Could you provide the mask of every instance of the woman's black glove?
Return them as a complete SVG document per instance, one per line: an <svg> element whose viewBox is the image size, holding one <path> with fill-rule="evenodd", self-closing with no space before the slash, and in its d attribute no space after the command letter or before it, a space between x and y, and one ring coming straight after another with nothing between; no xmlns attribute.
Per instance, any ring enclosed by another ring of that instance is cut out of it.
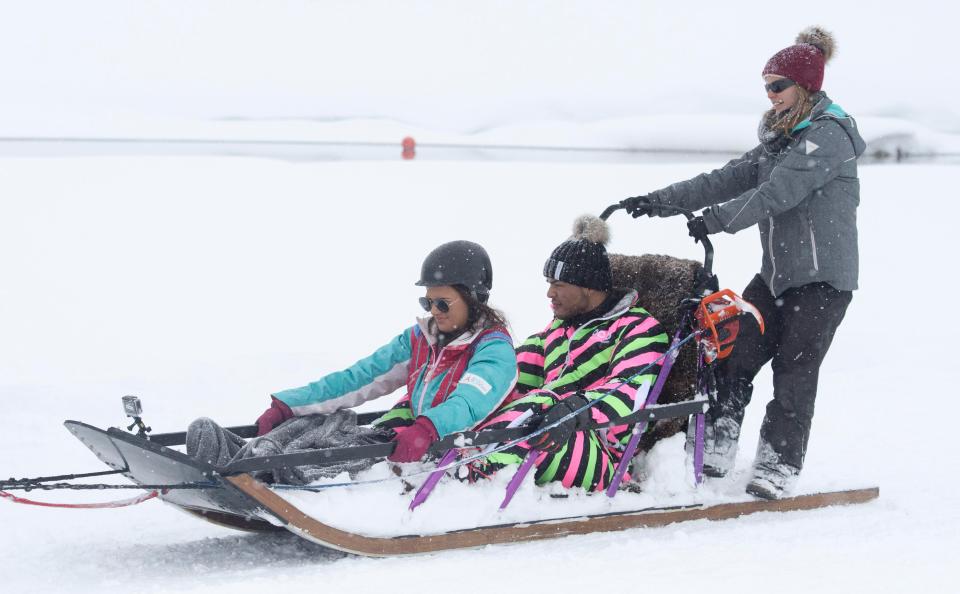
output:
<svg viewBox="0 0 960 594"><path fill-rule="evenodd" d="M689 235L694 238L696 242L699 242L707 237L709 233L705 222L703 216L698 216L686 222L689 231Z"/></svg>
<svg viewBox="0 0 960 594"><path fill-rule="evenodd" d="M620 206L622 207L635 218L638 218L642 216L652 216L652 204L649 198L645 195L625 199L620 202Z"/></svg>
<svg viewBox="0 0 960 594"><path fill-rule="evenodd" d="M589 407L576 416L566 420L531 439L528 443L534 448L541 451L554 452L562 448L576 431L582 431L588 427L592 419ZM538 428L554 423L574 411L586 406L589 401L580 391L549 407L538 424Z"/></svg>

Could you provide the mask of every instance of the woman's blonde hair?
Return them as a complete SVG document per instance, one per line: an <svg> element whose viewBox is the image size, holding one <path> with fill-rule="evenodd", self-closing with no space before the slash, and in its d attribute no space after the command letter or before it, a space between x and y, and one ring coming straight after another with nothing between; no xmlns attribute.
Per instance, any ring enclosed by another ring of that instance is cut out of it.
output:
<svg viewBox="0 0 960 594"><path fill-rule="evenodd" d="M765 115L766 121L770 122L769 129L772 131L780 132L785 135L789 135L794 127L809 115L814 105L811 99L811 93L806 89L799 85L795 85L798 96L797 105L778 116L772 107Z"/></svg>

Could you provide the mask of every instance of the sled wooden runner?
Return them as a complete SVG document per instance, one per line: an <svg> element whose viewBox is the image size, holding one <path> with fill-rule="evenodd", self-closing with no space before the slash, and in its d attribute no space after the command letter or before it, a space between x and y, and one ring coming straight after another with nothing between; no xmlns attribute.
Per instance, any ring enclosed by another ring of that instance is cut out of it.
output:
<svg viewBox="0 0 960 594"><path fill-rule="evenodd" d="M516 524L482 527L431 535L414 535L391 537L371 537L344 531L319 522L249 475L224 477L239 490L254 499L268 511L285 523L288 530L324 546L359 555L378 556L410 555L507 543L535 541L569 535L618 531L641 527L655 527L693 520L724 520L761 512L786 512L868 502L879 497L879 487L804 495L772 501L762 500L721 504L709 506L695 505L611 513L589 517L581 516L543 520Z"/></svg>
<svg viewBox="0 0 960 594"><path fill-rule="evenodd" d="M253 533L272 532L282 532L284 528L270 523L266 521L228 513L224 513L211 510L192 509L173 504L173 507L181 510L192 516L199 518L216 525L237 530Z"/></svg>

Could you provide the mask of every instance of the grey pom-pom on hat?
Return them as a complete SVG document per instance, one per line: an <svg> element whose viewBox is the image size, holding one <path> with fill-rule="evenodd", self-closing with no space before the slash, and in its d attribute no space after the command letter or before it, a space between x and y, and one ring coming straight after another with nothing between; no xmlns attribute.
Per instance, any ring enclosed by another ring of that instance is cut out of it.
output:
<svg viewBox="0 0 960 594"><path fill-rule="evenodd" d="M586 288L604 291L612 290L612 276L605 246L610 240L610 231L606 222L593 215L583 215L574 220L573 235L554 249L544 268L544 276L549 279L560 281Z"/></svg>
<svg viewBox="0 0 960 594"><path fill-rule="evenodd" d="M813 45L823 54L825 63L830 61L835 52L836 46L836 42L833 34L818 26L809 26L798 34L795 41L798 44L804 44Z"/></svg>
<svg viewBox="0 0 960 594"><path fill-rule="evenodd" d="M581 240L585 240L594 243L598 243L604 246L609 242L610 236L609 226L605 221L593 215L585 214L578 217L574 222L572 239Z"/></svg>

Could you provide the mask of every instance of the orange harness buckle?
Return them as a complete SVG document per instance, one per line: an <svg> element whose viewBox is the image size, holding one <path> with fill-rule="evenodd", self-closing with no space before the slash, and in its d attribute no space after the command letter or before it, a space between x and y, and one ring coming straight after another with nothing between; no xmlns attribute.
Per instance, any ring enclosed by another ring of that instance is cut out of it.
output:
<svg viewBox="0 0 960 594"><path fill-rule="evenodd" d="M699 333L697 341L704 349L705 362L710 363L718 359L724 359L732 353L739 330L739 316L745 313L753 315L759 326L762 335L765 329L762 316L756 307L729 289L723 289L703 298L700 302L694 315Z"/></svg>

